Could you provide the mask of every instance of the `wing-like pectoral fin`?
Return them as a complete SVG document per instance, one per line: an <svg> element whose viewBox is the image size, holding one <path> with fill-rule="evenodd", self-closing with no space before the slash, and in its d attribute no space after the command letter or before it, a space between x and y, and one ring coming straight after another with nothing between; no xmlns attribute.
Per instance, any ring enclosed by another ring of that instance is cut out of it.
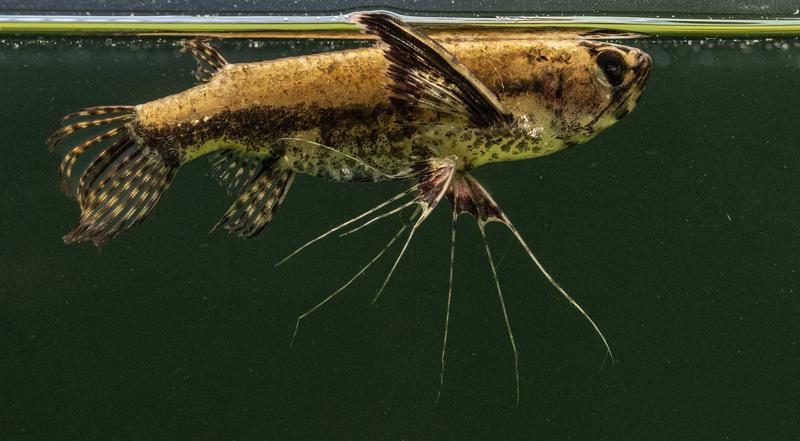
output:
<svg viewBox="0 0 800 441"><path fill-rule="evenodd" d="M466 119L471 126L485 128L510 123L513 119L512 114L504 107L495 94L478 79L449 52L443 47L420 32L412 28L393 15L386 13L361 13L353 15L352 20L363 28L367 33L377 35L386 46L385 55L390 64L387 74L393 82L389 87L395 99L414 106L441 112Z"/></svg>

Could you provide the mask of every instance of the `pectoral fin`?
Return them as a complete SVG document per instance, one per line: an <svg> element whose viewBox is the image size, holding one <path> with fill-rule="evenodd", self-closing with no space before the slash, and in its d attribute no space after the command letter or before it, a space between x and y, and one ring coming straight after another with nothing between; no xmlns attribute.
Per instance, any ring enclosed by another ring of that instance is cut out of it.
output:
<svg viewBox="0 0 800 441"><path fill-rule="evenodd" d="M512 115L502 104L495 95L449 52L431 39L410 27L394 16L387 13L363 13L354 15L352 20L363 28L366 32L377 36L388 46L384 54L391 63L386 74L394 81L389 87L395 99L417 107L426 108L465 118L474 127L488 127L506 124L512 121Z"/></svg>

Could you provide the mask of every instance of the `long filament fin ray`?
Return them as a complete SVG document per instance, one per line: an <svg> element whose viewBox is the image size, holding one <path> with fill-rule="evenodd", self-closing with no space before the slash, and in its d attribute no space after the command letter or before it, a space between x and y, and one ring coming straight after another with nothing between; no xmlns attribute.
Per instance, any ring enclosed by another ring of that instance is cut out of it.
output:
<svg viewBox="0 0 800 441"><path fill-rule="evenodd" d="M514 358L514 368L516 391L516 405L519 406L520 392L519 367L519 353L510 323L509 316L496 269L487 237L485 231L485 223L479 220L478 224L491 270L502 311L505 325L512 350Z"/></svg>
<svg viewBox="0 0 800 441"><path fill-rule="evenodd" d="M448 338L453 289L456 236L456 230L458 214L454 209L452 216L451 236L450 259L449 275L448 292L443 336L440 360L440 368L439 385L436 397L436 401L438 404L444 385L445 368L446 358L446 353Z"/></svg>
<svg viewBox="0 0 800 441"><path fill-rule="evenodd" d="M296 255L309 246L325 238L347 226L373 213L398 200L412 192L415 191L417 186L414 186L400 193L357 216L346 221L328 230L322 234L307 242L285 257L274 265L278 266L284 263Z"/></svg>
<svg viewBox="0 0 800 441"><path fill-rule="evenodd" d="M297 317L294 329L289 346L290 348L293 347L300 325L301 321L333 299L348 287L366 272L373 264L379 260L408 227L408 223L404 223L403 225L388 242L371 260L346 282L314 306L299 316Z"/></svg>

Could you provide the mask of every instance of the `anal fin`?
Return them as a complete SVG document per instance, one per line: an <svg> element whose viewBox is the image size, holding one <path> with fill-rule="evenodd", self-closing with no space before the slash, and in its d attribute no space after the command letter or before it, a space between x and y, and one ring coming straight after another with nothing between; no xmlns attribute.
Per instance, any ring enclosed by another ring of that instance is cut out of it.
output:
<svg viewBox="0 0 800 441"><path fill-rule="evenodd" d="M257 174L244 188L236 200L212 229L213 231L221 227L244 238L252 237L260 233L273 218L284 199L293 181L294 172L284 167L278 158L270 158L262 161L261 167Z"/></svg>
<svg viewBox="0 0 800 441"><path fill-rule="evenodd" d="M208 155L214 172L215 177L220 184L226 187L230 194L236 194L240 193L245 185L252 181L261 163L262 162L254 157L237 150L225 149Z"/></svg>

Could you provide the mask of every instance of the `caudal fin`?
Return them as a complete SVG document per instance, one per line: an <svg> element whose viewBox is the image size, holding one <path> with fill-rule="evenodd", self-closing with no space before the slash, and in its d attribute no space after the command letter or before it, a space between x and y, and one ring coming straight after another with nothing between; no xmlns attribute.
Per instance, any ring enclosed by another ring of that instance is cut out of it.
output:
<svg viewBox="0 0 800 441"><path fill-rule="evenodd" d="M85 109L66 116L62 120L62 126L46 140L52 151L66 138L86 128L120 123L99 134L76 143L65 156L60 167L62 188L69 195L74 195L81 209L78 225L63 238L67 243L90 241L98 246L141 222L151 211L171 182L176 172L177 164L165 160L159 152L148 146L142 145L131 138L126 123L134 118L134 106L99 106ZM101 150L84 169L74 190L71 175L78 158L85 154L89 148L100 144L107 140L111 140L109 145Z"/></svg>
<svg viewBox="0 0 800 441"><path fill-rule="evenodd" d="M80 130L95 126L108 125L119 122L123 123L133 118L133 106L96 106L66 115L61 120L62 126L48 137L46 142L52 152L68 136ZM105 140L118 135L122 132L123 126L118 124L106 131L85 140L73 146L63 159L59 169L62 190L69 195L72 170L78 158L82 155L91 147Z"/></svg>

